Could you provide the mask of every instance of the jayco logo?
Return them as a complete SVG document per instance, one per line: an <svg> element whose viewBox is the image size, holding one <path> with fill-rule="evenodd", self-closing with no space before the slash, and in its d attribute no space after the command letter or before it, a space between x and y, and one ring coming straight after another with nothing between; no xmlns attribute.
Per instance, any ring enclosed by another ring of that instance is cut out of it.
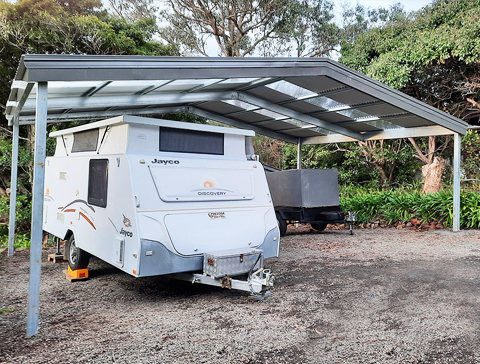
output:
<svg viewBox="0 0 480 364"><path fill-rule="evenodd" d="M177 164L181 163L177 160L161 160L155 159L150 163L166 165L169 164Z"/></svg>
<svg viewBox="0 0 480 364"><path fill-rule="evenodd" d="M120 234L125 236L126 237L133 237L133 233L125 230L122 228L120 232Z"/></svg>

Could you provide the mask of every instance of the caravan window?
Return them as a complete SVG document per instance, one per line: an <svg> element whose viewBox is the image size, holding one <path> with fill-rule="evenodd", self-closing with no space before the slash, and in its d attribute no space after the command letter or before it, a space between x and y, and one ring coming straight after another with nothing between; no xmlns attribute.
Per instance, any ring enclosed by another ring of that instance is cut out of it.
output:
<svg viewBox="0 0 480 364"><path fill-rule="evenodd" d="M160 127L160 145L159 150L165 152L171 152L190 153L203 154L224 155L224 134L182 129L177 129L164 127Z"/></svg>
<svg viewBox="0 0 480 364"><path fill-rule="evenodd" d="M89 169L88 192L88 202L89 204L101 207L107 207L107 197L108 175L108 159L90 159Z"/></svg>
<svg viewBox="0 0 480 364"><path fill-rule="evenodd" d="M99 129L90 130L74 133L74 139L72 148L71 152L73 153L77 152L96 151L98 140L99 133Z"/></svg>

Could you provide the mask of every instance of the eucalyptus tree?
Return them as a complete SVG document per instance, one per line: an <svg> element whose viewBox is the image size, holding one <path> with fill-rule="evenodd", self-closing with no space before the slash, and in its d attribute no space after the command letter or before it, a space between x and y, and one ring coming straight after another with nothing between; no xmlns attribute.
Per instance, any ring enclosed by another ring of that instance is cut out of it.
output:
<svg viewBox="0 0 480 364"><path fill-rule="evenodd" d="M167 8L161 11L161 19L168 27L160 29L160 36L169 43L178 43L186 54L211 55L213 47L219 56L238 57L255 55L270 56L279 55L316 56L328 54L337 42L336 34L338 30L333 21L333 2L326 0L167 0Z"/></svg>

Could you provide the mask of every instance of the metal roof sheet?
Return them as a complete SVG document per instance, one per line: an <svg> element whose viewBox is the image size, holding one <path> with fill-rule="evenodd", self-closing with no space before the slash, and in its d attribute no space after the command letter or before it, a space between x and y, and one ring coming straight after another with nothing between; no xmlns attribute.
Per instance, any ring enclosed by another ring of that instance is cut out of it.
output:
<svg viewBox="0 0 480 364"><path fill-rule="evenodd" d="M339 141L376 139L380 137L397 138L458 133L464 135L469 124L331 60L322 58L198 58L176 57L47 55L24 55L21 60L7 105L7 119L22 124L34 122L36 103L36 82L48 82L48 122L56 122L78 120L99 120L124 114L147 115L186 112L290 142L320 143L335 139Z"/></svg>

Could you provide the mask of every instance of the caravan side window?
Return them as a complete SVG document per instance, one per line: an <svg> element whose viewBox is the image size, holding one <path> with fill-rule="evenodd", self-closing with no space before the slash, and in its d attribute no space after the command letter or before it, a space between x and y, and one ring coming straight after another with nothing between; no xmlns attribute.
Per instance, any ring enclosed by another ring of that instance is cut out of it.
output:
<svg viewBox="0 0 480 364"><path fill-rule="evenodd" d="M107 207L107 198L108 176L108 159L92 159L89 164L88 195L88 202L89 204L101 207Z"/></svg>
<svg viewBox="0 0 480 364"><path fill-rule="evenodd" d="M96 129L79 132L73 134L74 138L73 144L71 152L73 153L77 152L96 151L97 147L99 132L99 128Z"/></svg>

